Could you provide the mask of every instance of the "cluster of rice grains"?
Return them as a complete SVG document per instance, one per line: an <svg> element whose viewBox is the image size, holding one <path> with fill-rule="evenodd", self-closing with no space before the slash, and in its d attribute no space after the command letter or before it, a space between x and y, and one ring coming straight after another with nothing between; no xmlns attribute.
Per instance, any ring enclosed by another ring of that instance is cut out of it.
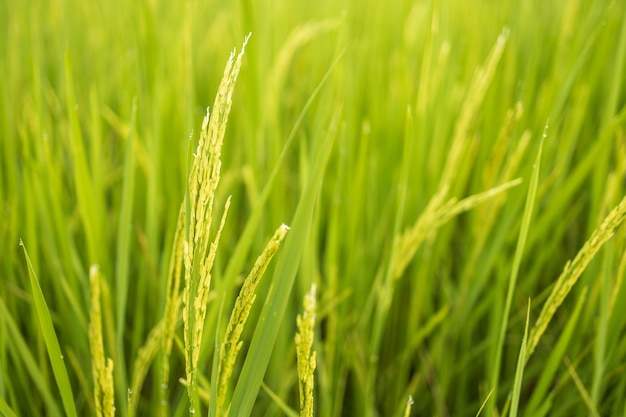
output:
<svg viewBox="0 0 626 417"><path fill-rule="evenodd" d="M596 254L603 246L614 234L616 230L626 218L626 196L621 201L607 216L599 227L595 229L591 236L580 250L573 260L567 262L562 273L557 280L546 302L545 302L540 314L533 328L530 333L527 351L527 361L533 353L552 318L572 288Z"/></svg>
<svg viewBox="0 0 626 417"><path fill-rule="evenodd" d="M256 297L255 289L290 228L284 224L280 225L257 260L243 284L230 316L224 337L215 353L214 364L215 386L210 388L215 401L198 385L199 357L209 297L212 267L230 203L228 199L216 231L213 232L215 195L220 178L221 161L220 156L235 83L239 73L248 35L239 54L232 53L226 66L211 113L207 110L197 148L190 163L187 194L179 212L168 275L164 316L149 334L134 363L132 383L128 391L128 413L135 414L142 386L151 365L160 351L160 413L167 416L169 403L168 384L170 376L170 359L177 328L182 320L185 367L185 377L179 381L186 386L190 402L189 414L197 413L199 395L208 401L214 415L229 416L230 406L227 400L230 383L238 353L243 343L240 338ZM101 295L104 283L96 266L90 272L91 297L90 338L94 379L94 398L98 416L111 416L115 415L113 377L113 359L105 358L102 326ZM315 315L315 286L305 298L305 312L297 320L299 332L296 336L296 345L300 386L302 415L313 416L313 374L315 367L315 352L311 353ZM180 291L182 276L185 283Z"/></svg>
<svg viewBox="0 0 626 417"><path fill-rule="evenodd" d="M303 315L297 317L297 324L298 332L295 337L299 383L300 407L301 417L313 417L313 402L314 372L316 365L316 351L311 352L314 336L316 301L316 286L313 284L309 293L305 296L304 303L304 311Z"/></svg>
<svg viewBox="0 0 626 417"><path fill-rule="evenodd" d="M219 353L219 361L217 371L217 377L218 385L216 402L218 415L227 415L228 413L225 407L229 383L237 355L242 345L240 338L252 306L256 298L255 290L267 267L289 229L287 225L283 224L276 231L255 263L251 271L245 280L236 301L229 320L224 340L221 345Z"/></svg>
<svg viewBox="0 0 626 417"><path fill-rule="evenodd" d="M96 410L99 415L110 417L115 416L113 373L113 360L110 358L105 358L102 325L101 294L104 284L97 266L91 266L90 271L91 305L89 332L89 341L92 358L92 365L94 384L94 399Z"/></svg>

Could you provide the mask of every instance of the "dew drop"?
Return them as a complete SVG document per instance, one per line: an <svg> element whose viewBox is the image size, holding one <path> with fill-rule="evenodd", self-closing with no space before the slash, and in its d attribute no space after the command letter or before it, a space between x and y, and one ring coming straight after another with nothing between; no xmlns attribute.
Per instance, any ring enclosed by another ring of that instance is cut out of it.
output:
<svg viewBox="0 0 626 417"><path fill-rule="evenodd" d="M195 408L191 407L189 410L190 415L191 414L195 414Z"/></svg>
<svg viewBox="0 0 626 417"><path fill-rule="evenodd" d="M164 390L168 389L168 385L167 383L163 383L162 385L161 383L161 388Z"/></svg>

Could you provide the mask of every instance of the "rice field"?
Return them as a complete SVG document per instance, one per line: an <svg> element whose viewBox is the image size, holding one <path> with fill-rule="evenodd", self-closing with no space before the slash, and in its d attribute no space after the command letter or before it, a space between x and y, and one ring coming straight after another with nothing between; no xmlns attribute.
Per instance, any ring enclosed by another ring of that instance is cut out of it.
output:
<svg viewBox="0 0 626 417"><path fill-rule="evenodd" d="M626 3L618 1L416 1L220 2L199 0L116 2L0 1L0 415L5 416L381 416L626 416L626 116Z"/></svg>

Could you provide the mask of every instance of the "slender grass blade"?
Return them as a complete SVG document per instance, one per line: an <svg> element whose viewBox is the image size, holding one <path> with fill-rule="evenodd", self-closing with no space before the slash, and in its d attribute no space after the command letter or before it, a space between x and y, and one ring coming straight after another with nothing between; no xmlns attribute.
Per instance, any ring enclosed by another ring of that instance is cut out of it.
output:
<svg viewBox="0 0 626 417"><path fill-rule="evenodd" d="M63 404L66 415L70 417L76 417L77 415L73 394L63 356L49 310L42 291L36 274L32 265L26 247L20 239L20 245L22 246L28 267L29 274L34 304L39 321L53 371L62 399Z"/></svg>

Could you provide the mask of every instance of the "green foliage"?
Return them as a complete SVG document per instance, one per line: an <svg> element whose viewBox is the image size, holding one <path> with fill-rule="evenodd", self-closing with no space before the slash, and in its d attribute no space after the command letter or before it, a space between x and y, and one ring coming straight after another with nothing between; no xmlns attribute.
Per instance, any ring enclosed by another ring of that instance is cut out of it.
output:
<svg viewBox="0 0 626 417"><path fill-rule="evenodd" d="M53 369L53 373L63 402L63 406L66 414L71 417L76 416L76 408L63 354L61 350L48 307L27 251L20 239L20 244L24 249L24 253L29 272L33 303L36 311L45 343L48 356Z"/></svg>
<svg viewBox="0 0 626 417"><path fill-rule="evenodd" d="M84 2L76 0L0 2L0 233L0 414L9 416L110 414L129 415L188 415L191 407L199 414L242 416L295 415L300 408L296 319L313 284L316 289L315 321L308 330L315 366L305 410L318 416L498 415L546 416L623 415L626 405L626 290L622 287L626 273L626 59L626 3L618 1L412 1L231 2L197 1ZM250 31L252 35L234 73L221 85L230 51L241 46ZM281 223L292 228L277 239L271 237ZM541 146L546 119L551 127ZM202 126L209 104L212 119ZM207 195L192 195L195 186Z"/></svg>

